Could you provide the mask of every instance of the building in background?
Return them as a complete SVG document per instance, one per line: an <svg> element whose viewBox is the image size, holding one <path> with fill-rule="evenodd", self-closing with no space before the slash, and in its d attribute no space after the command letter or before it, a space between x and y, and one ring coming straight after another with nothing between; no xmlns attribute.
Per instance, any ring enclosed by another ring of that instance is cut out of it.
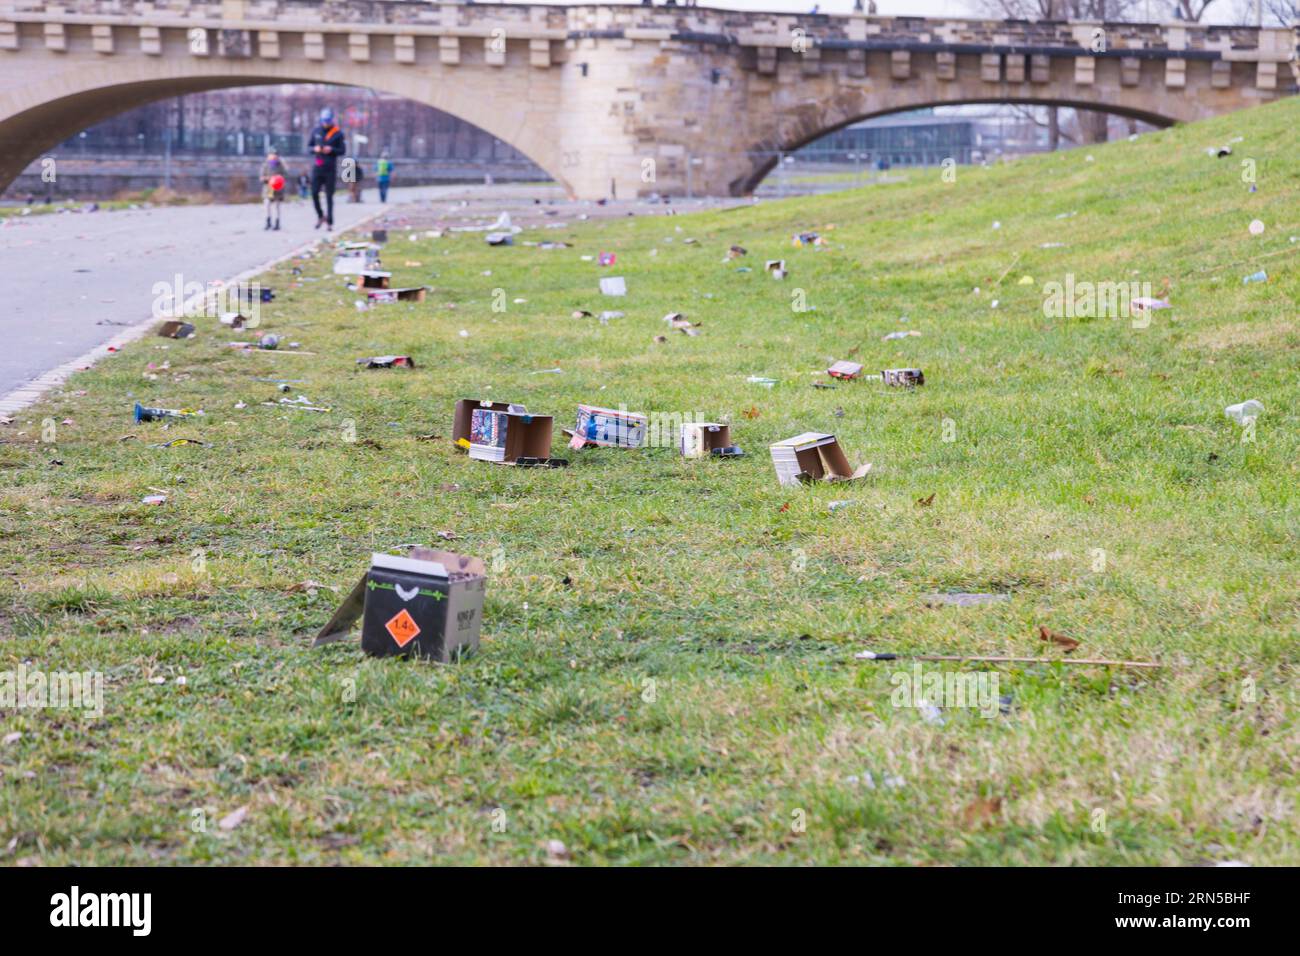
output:
<svg viewBox="0 0 1300 956"><path fill-rule="evenodd" d="M47 154L59 160L58 184L42 183L37 162L9 189L7 196L104 197L167 186L178 191L206 192L229 199L256 194L257 169L268 148L275 147L295 171L306 168L305 144L322 106L332 105L347 138L350 155L369 165L387 147L396 165L394 185L417 185L438 182L480 182L488 173L497 181L549 179L527 156L483 130L446 113L403 98L356 88L298 84L221 90L187 95L138 108L86 129Z"/></svg>
<svg viewBox="0 0 1300 956"><path fill-rule="evenodd" d="M999 157L1046 151L1049 147L1047 130L1027 116L1010 109L981 107L941 112L931 109L882 116L849 125L822 138L794 153L797 163L852 163L880 167L939 166L948 158L962 165L982 162Z"/></svg>

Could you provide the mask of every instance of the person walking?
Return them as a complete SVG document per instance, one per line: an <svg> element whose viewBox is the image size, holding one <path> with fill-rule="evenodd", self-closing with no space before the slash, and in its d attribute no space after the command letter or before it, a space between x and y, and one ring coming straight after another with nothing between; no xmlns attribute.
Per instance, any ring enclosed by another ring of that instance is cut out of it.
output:
<svg viewBox="0 0 1300 956"><path fill-rule="evenodd" d="M350 195L352 203L358 203L362 202L363 196L363 186L364 172L362 166L358 163L354 163L352 170L353 179L350 185Z"/></svg>
<svg viewBox="0 0 1300 956"><path fill-rule="evenodd" d="M390 183L393 170L393 163L388 149L384 148L376 165L377 182L381 203L386 203Z"/></svg>
<svg viewBox="0 0 1300 956"><path fill-rule="evenodd" d="M321 110L319 123L313 131L309 140L309 151L314 157L311 186L313 204L318 216L317 229L324 225L331 230L334 222L333 208L337 174L337 162L346 150L345 138L335 120L332 109L326 107ZM325 192L326 204L322 209L321 191Z"/></svg>
<svg viewBox="0 0 1300 956"><path fill-rule="evenodd" d="M270 149L260 170L260 180L262 184L265 216L265 230L279 230L281 226L281 212L287 180L289 173L288 168L275 149Z"/></svg>

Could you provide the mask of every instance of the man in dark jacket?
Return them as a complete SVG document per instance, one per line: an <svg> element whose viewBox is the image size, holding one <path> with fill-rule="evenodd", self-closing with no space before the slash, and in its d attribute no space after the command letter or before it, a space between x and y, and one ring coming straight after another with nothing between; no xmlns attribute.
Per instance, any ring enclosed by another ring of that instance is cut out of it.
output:
<svg viewBox="0 0 1300 956"><path fill-rule="evenodd" d="M309 142L309 151L314 157L311 186L313 204L318 215L317 230L322 225L331 230L333 224L333 209L338 160L342 157L346 147L344 136L334 119L333 111L328 107L321 110L319 123L312 133ZM320 197L323 188L326 196L326 208L322 209Z"/></svg>

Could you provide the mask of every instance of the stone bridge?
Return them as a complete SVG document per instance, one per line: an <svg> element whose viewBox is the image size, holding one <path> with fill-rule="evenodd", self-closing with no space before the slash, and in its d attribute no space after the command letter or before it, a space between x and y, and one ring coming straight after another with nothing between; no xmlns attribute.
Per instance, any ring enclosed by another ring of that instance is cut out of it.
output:
<svg viewBox="0 0 1300 956"><path fill-rule="evenodd" d="M47 150L96 122L144 103L185 93L244 85L307 82L367 87L423 102L475 124L528 155L577 198L684 193L743 194L753 189L775 162L775 155L866 117L933 105L1008 102L1098 109L1165 125L1235 110L1295 92L1297 30L1196 25L976 20L852 15L788 15L690 7L433 3L401 0L0 0L0 190Z"/></svg>

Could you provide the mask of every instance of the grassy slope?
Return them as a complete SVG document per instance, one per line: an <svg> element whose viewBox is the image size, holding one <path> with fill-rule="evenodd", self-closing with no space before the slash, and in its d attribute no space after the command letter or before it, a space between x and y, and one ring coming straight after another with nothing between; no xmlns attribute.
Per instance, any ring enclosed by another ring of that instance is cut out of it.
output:
<svg viewBox="0 0 1300 956"><path fill-rule="evenodd" d="M1289 102L1127 142L959 174L955 185L921 173L908 184L706 215L574 224L571 250L489 249L474 234L413 245L401 236L385 252L400 281L435 284L429 303L358 314L332 276L280 294L267 321L316 357L234 356L213 320L195 341L142 340L0 432L1 665L106 671L107 717L28 711L2 719L22 739L0 746L0 849L17 837L10 861L524 861L545 859L545 840L562 839L580 862L1185 863L1209 859L1295 863L1297 596L1297 292L1300 102ZM335 598L286 590L305 578L349 587L373 550L432 538L453 530L459 550L496 558L481 656L453 668L366 660L355 646L308 649ZM449 432L452 401L466 395L521 401L568 424L577 401L730 417L745 460L684 462L669 450L579 452L568 471L547 473L477 464L417 435ZM1039 623L1082 639L1080 654L1160 659L1158 675L1040 666L998 672L1014 711L991 720L950 708L942 728L890 703L894 665L854 663L856 649L983 654L1040 654ZM1174 308L1140 331L1119 320L1046 320L1041 285L1068 272L1092 281L1171 280ZM808 428L837 432L852 461L872 460L879 472L856 486L778 488L765 445ZM868 368L922 365L928 385L911 394L863 381L831 392L811 388L812 372L855 349ZM625 317L602 327L569 311L612 307L594 292L599 269L578 255L614 249L630 288ZM299 389L332 414L271 410L257 374L307 379ZM130 399L208 409L199 426L130 425ZM942 589L1010 591L1010 601L985 608L926 608L920 595ZM354 357L392 351L417 355L415 372L355 372ZM1267 406L1251 445L1221 409L1251 396ZM652 344L670 309L704 323L704 335ZM790 249L789 233L814 227L833 240L830 249ZM72 418L54 449L36 442L43 417ZM752 274L719 262L730 242L747 245ZM762 259L784 256L792 274L783 284L761 275ZM245 804L249 817L227 834L211 821ZM1258 160L1259 192L1239 181L1241 157ZM150 443L182 434L210 445L161 450ZM166 507L138 504L152 486L171 490ZM1203 150L1243 135L1226 161ZM885 344L882 334L905 326L924 335ZM1274 279L1243 287L1240 277L1263 266ZM745 382L752 373L781 379L772 391ZM206 808L209 833L192 832L194 809ZM512 302L504 315L489 308L496 287ZM146 363L167 361L159 381L142 379ZM790 310L796 287L817 310ZM956 441L941 441L942 419L955 421ZM361 442L341 440L350 418Z"/></svg>

